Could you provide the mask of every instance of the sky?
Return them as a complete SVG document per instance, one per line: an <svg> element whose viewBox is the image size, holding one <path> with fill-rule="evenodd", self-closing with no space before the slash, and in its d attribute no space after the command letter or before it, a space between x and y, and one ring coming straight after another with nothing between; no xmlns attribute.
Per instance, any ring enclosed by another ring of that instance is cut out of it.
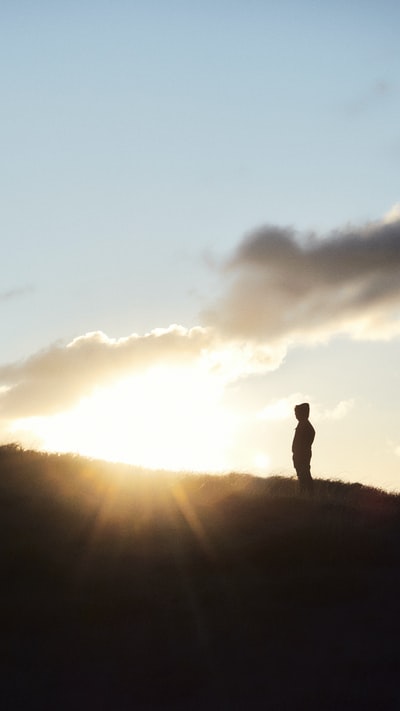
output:
<svg viewBox="0 0 400 711"><path fill-rule="evenodd" d="M295 424L293 405L308 400L316 433L312 464L313 475L400 490L400 55L398 44L400 5L394 0L337 2L236 0L168 0L106 0L15 2L0 2L0 151L0 225L2 244L0 295L0 441L53 451L69 451L157 468L292 475L291 446Z"/></svg>

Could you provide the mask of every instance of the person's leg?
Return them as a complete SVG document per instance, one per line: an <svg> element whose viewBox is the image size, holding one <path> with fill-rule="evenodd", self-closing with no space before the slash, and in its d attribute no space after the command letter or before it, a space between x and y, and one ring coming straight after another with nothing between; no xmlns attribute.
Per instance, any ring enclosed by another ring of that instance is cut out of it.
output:
<svg viewBox="0 0 400 711"><path fill-rule="evenodd" d="M306 491L307 485L306 478L305 480L304 474L303 467L302 467L298 465L296 467L296 472L298 479L299 485L299 489L300 493L302 493Z"/></svg>
<svg viewBox="0 0 400 711"><path fill-rule="evenodd" d="M307 493L312 494L313 492L313 485L314 483L311 475L310 466L310 462L308 462L305 466L302 473L304 482L305 491L307 491Z"/></svg>

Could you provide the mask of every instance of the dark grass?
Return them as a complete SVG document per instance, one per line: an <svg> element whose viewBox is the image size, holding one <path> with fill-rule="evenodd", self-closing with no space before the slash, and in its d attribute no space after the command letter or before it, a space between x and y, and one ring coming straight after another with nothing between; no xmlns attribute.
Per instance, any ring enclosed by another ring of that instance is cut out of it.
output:
<svg viewBox="0 0 400 711"><path fill-rule="evenodd" d="M73 457L26 452L14 446L0 446L1 651L0 709L6 709L262 709L400 709L399 671L400 497L360 485L318 480L313 499L299 497L296 480L277 476L266 479L236 474L224 476L170 475Z"/></svg>

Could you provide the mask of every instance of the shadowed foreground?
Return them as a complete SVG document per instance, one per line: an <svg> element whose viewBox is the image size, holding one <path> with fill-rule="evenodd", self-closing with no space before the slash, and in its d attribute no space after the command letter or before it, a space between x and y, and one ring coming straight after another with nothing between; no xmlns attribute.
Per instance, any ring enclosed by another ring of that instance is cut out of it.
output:
<svg viewBox="0 0 400 711"><path fill-rule="evenodd" d="M123 465L113 465L71 457L24 452L13 446L0 447L1 608L2 624L0 703L2 709L187 709L400 709L399 669L400 527L400 498L361 486L316 480L314 500L298 497L296 480L276 477L265 479L233 474L225 477L154 474Z"/></svg>

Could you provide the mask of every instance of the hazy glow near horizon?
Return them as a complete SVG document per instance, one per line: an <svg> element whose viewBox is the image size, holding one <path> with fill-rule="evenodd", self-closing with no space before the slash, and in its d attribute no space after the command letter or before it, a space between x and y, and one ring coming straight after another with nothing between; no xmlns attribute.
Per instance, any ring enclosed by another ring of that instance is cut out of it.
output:
<svg viewBox="0 0 400 711"><path fill-rule="evenodd" d="M146 467L161 469L216 472L227 470L226 450L234 434L235 425L234 417L221 406L221 385L216 378L198 368L156 367L146 374L125 379L111 387L98 389L92 396L82 399L77 406L66 412L51 416L29 418L16 423L15 434L20 430L30 431L41 449L62 452L73 452L92 457L135 464Z"/></svg>

